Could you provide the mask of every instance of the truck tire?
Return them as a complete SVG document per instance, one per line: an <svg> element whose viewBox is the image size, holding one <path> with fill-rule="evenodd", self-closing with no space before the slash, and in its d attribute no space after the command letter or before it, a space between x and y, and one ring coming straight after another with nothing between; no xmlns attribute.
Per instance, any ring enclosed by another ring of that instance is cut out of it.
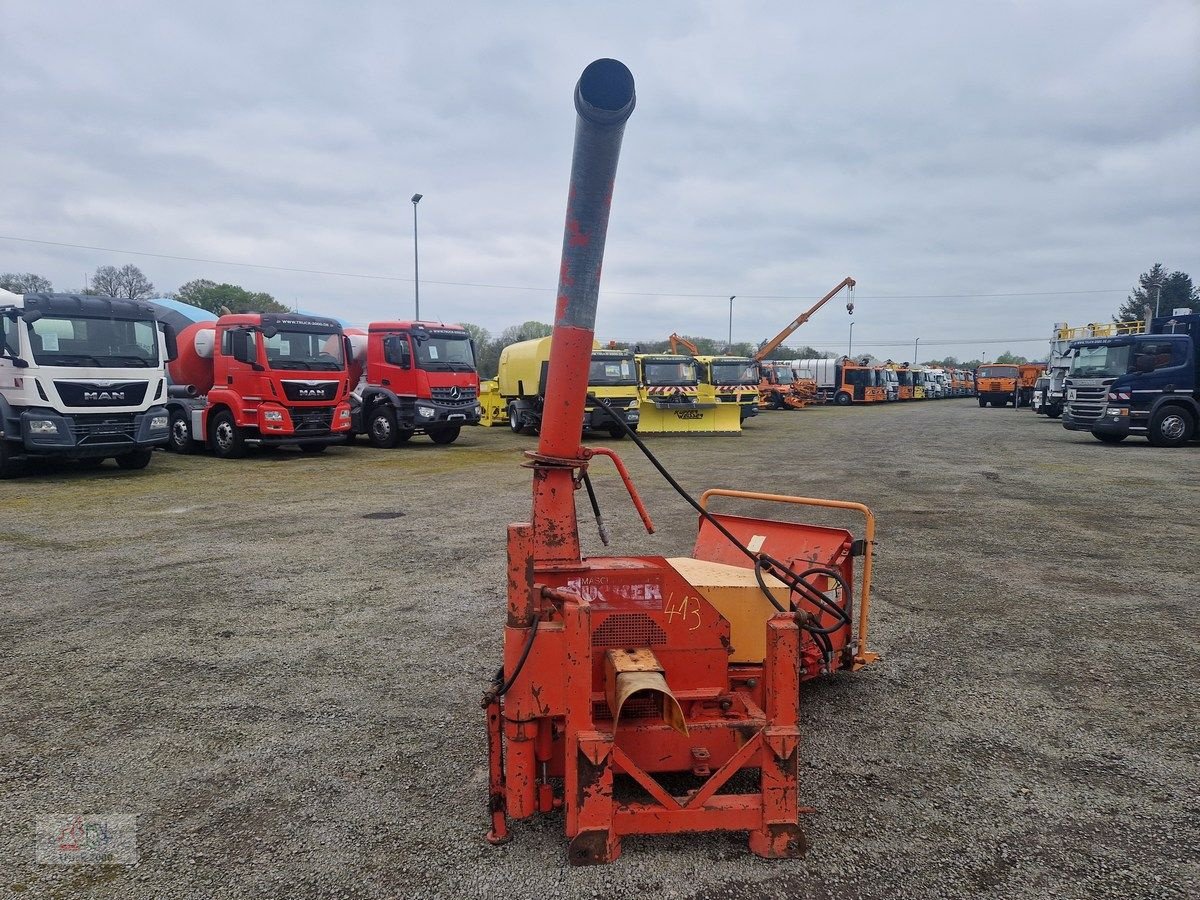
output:
<svg viewBox="0 0 1200 900"><path fill-rule="evenodd" d="M367 423L369 441L372 446L381 449L392 449L398 444L398 431L395 410L388 404L378 404L372 411Z"/></svg>
<svg viewBox="0 0 1200 900"><path fill-rule="evenodd" d="M625 438L626 434L625 429L618 425L612 425L608 427L607 432L612 440L621 440Z"/></svg>
<svg viewBox="0 0 1200 900"><path fill-rule="evenodd" d="M170 436L167 448L172 451L183 454L193 454L199 449L199 443L191 436L191 428L187 414L181 410L173 409L170 414Z"/></svg>
<svg viewBox="0 0 1200 900"><path fill-rule="evenodd" d="M981 397L978 400L978 405L981 409L987 406L987 401Z"/></svg>
<svg viewBox="0 0 1200 900"><path fill-rule="evenodd" d="M150 463L153 451L148 448L143 448L134 451L116 456L115 460L119 468L126 470L137 470L144 469Z"/></svg>
<svg viewBox="0 0 1200 900"><path fill-rule="evenodd" d="M1195 420L1185 408L1173 404L1161 407L1151 418L1148 431L1148 438L1151 445L1158 447L1178 447L1184 445L1190 441L1195 431Z"/></svg>
<svg viewBox="0 0 1200 900"><path fill-rule="evenodd" d="M853 400L852 396L848 393L844 391L836 393L835 400L835 404L841 406L848 406L852 404Z"/></svg>
<svg viewBox="0 0 1200 900"><path fill-rule="evenodd" d="M1054 406L1047 406L1045 413L1050 419L1057 419L1061 417L1063 408Z"/></svg>
<svg viewBox="0 0 1200 900"><path fill-rule="evenodd" d="M299 448L303 454L319 454L325 452L328 446L326 443L307 442L299 444Z"/></svg>
<svg viewBox="0 0 1200 900"><path fill-rule="evenodd" d="M508 407L508 416L511 431L515 434L520 434L524 433L524 427L523 418L519 410L514 403Z"/></svg>
<svg viewBox="0 0 1200 900"><path fill-rule="evenodd" d="M223 459L232 459L245 457L247 451L244 432L237 424L232 413L228 410L221 410L212 417L209 427L209 441L216 456Z"/></svg>
<svg viewBox="0 0 1200 900"><path fill-rule="evenodd" d="M1128 436L1121 434L1093 433L1094 437L1102 442L1111 444L1120 443Z"/></svg>
<svg viewBox="0 0 1200 900"><path fill-rule="evenodd" d="M444 428L429 432L429 437L433 443L441 445L447 445L451 444L457 440L461 431L461 427L456 426L454 427Z"/></svg>
<svg viewBox="0 0 1200 900"><path fill-rule="evenodd" d="M787 405L781 393L777 391L771 393L770 408L774 410L782 410L787 409Z"/></svg>

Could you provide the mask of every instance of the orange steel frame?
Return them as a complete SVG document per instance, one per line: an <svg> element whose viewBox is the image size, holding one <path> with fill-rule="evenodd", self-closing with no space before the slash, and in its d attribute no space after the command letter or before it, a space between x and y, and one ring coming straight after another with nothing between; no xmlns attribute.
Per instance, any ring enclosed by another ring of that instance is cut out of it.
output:
<svg viewBox="0 0 1200 900"><path fill-rule="evenodd" d="M581 447L580 438L594 328L595 302L621 131L634 103L632 77L621 63L602 59L587 67L575 91L579 114L543 424L537 449L526 453L534 487L531 521L509 525L503 669L483 702L487 717L490 842L510 839L509 822L563 809L571 864L605 863L619 856L624 835L727 830L747 830L751 852L766 858L796 857L806 848L799 821L799 677L870 662L865 642L867 595L860 602L858 644L853 646L850 626L837 632L839 658L806 662L800 628L822 620L820 611L790 610L766 618L766 654L761 664L730 664L730 623L661 556L582 557L574 496L598 456L612 459L648 531L654 528L619 458L608 449ZM742 543L758 541L763 553L852 575L854 542L845 530L722 515L720 519ZM687 734L626 704L617 727L605 693L605 655L614 648L651 650L683 712ZM860 505L713 490L704 497L727 496L849 508L865 512L869 523L863 582L869 589L873 517ZM696 557L723 562L733 546L706 520L697 538ZM681 773L700 780L696 790L677 797L654 777L656 773ZM734 774L747 768L761 772L757 788L724 794ZM848 578L842 591L846 612L851 602ZM615 791L617 778L639 797Z"/></svg>

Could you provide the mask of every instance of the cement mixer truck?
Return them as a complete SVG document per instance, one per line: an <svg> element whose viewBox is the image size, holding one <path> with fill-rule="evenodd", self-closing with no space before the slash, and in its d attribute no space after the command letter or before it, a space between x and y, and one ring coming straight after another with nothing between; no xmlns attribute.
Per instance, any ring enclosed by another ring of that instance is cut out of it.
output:
<svg viewBox="0 0 1200 900"><path fill-rule="evenodd" d="M166 393L165 364L175 354L175 332L145 303L114 298L67 294L16 294L0 291L0 478L20 473L29 460L40 458L69 459L93 467L112 457L121 469L142 469L150 462L153 447L167 442L168 416L162 404Z"/></svg>
<svg viewBox="0 0 1200 900"><path fill-rule="evenodd" d="M459 437L462 427L480 424L481 410L473 340L460 325L429 322L394 321L370 323L366 333L353 329L346 331L350 345L351 407L352 433L365 434L373 447L392 448L418 434L426 434L434 444L451 444Z"/></svg>
<svg viewBox="0 0 1200 900"><path fill-rule="evenodd" d="M331 443L342 441L352 428L346 363L347 343L340 324L332 319L295 313L227 314L214 321L196 322L179 333L179 355L169 366L171 385L166 403L170 418L170 449L187 454L209 446L219 458L239 458L257 446L296 445L305 453L321 453Z"/></svg>

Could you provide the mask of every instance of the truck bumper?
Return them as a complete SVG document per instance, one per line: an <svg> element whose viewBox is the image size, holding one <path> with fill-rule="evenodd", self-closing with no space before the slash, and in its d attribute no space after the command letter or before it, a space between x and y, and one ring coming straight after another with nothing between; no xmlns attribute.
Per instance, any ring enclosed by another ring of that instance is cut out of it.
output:
<svg viewBox="0 0 1200 900"><path fill-rule="evenodd" d="M479 425L481 417L482 409L478 400L468 405L445 405L432 400L418 399L413 410L413 424L415 429L421 431L437 430L441 428Z"/></svg>
<svg viewBox="0 0 1200 900"><path fill-rule="evenodd" d="M583 430L605 430L616 424L613 417L605 410L600 408L594 408L584 411ZM622 413L624 422L629 426L636 428L640 421L640 412L638 408L619 408L615 411Z"/></svg>
<svg viewBox="0 0 1200 900"><path fill-rule="evenodd" d="M349 430L330 434L306 435L300 434L273 436L246 436L245 443L250 446L273 446L309 444L318 445L345 443Z"/></svg>
<svg viewBox="0 0 1200 900"><path fill-rule="evenodd" d="M73 458L108 457L165 444L169 437L169 417L165 407L157 406L140 413L82 414L61 414L52 411L26 410L20 416L22 442L27 455Z"/></svg>

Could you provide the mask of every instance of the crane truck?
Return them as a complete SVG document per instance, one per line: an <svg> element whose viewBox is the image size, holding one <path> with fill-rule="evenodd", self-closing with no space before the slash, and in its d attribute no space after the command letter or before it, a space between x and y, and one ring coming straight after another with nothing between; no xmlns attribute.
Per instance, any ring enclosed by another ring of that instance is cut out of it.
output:
<svg viewBox="0 0 1200 900"><path fill-rule="evenodd" d="M30 459L63 458L94 466L112 457L122 469L142 469L150 462L153 448L168 441L168 414L163 405L167 390L165 365L176 353L175 333L148 304L137 301L85 295L41 293L20 295L0 290L0 324L3 345L0 354L0 478L20 473Z"/></svg>
<svg viewBox="0 0 1200 900"><path fill-rule="evenodd" d="M1200 418L1200 318L1190 309L1175 309L1172 315L1152 319L1148 332L1072 340L1072 364L1065 382L1067 397L1061 423L1067 430L1088 431L1101 442L1117 443L1132 435L1146 437L1153 446L1180 447L1197 437Z"/></svg>
<svg viewBox="0 0 1200 900"><path fill-rule="evenodd" d="M351 428L346 364L348 343L337 320L294 313L224 314L215 321L197 322L180 332L178 357L168 366L172 384L166 403L170 417L170 448L184 454L210 447L219 458L241 458L253 447L292 444L307 453L320 453L331 443L343 441Z"/></svg>
<svg viewBox="0 0 1200 900"><path fill-rule="evenodd" d="M392 448L418 434L426 434L434 444L451 444L459 437L463 426L478 425L481 418L480 389L473 342L462 326L435 322L392 321L369 323L366 334L349 334L352 390L350 394L351 434L365 434L373 447Z"/></svg>
<svg viewBox="0 0 1200 900"><path fill-rule="evenodd" d="M783 376L778 366L773 370L764 366L763 373L764 377L760 384L759 406L777 409L790 408L804 408L816 394L817 387L812 379L798 379L793 372L790 378ZM853 315L854 306L853 294L856 283L854 278L848 276L810 307L785 326L779 333L760 347L753 360L763 365L769 355L781 346L796 330L807 322L814 314L843 289L848 289L849 297L846 307L848 314Z"/></svg>
<svg viewBox="0 0 1200 900"><path fill-rule="evenodd" d="M484 425L497 425L507 422L514 433L533 434L540 430L548 386L547 380L550 369L550 336L511 344L501 352L496 378L484 383L482 391L483 421ZM636 430L639 423L638 377L633 351L616 348L601 348L599 341L594 341L589 369L588 398L583 421L584 431L604 431L614 439L624 438L625 431L602 406L590 399L598 396L615 410L620 410L626 424Z"/></svg>

